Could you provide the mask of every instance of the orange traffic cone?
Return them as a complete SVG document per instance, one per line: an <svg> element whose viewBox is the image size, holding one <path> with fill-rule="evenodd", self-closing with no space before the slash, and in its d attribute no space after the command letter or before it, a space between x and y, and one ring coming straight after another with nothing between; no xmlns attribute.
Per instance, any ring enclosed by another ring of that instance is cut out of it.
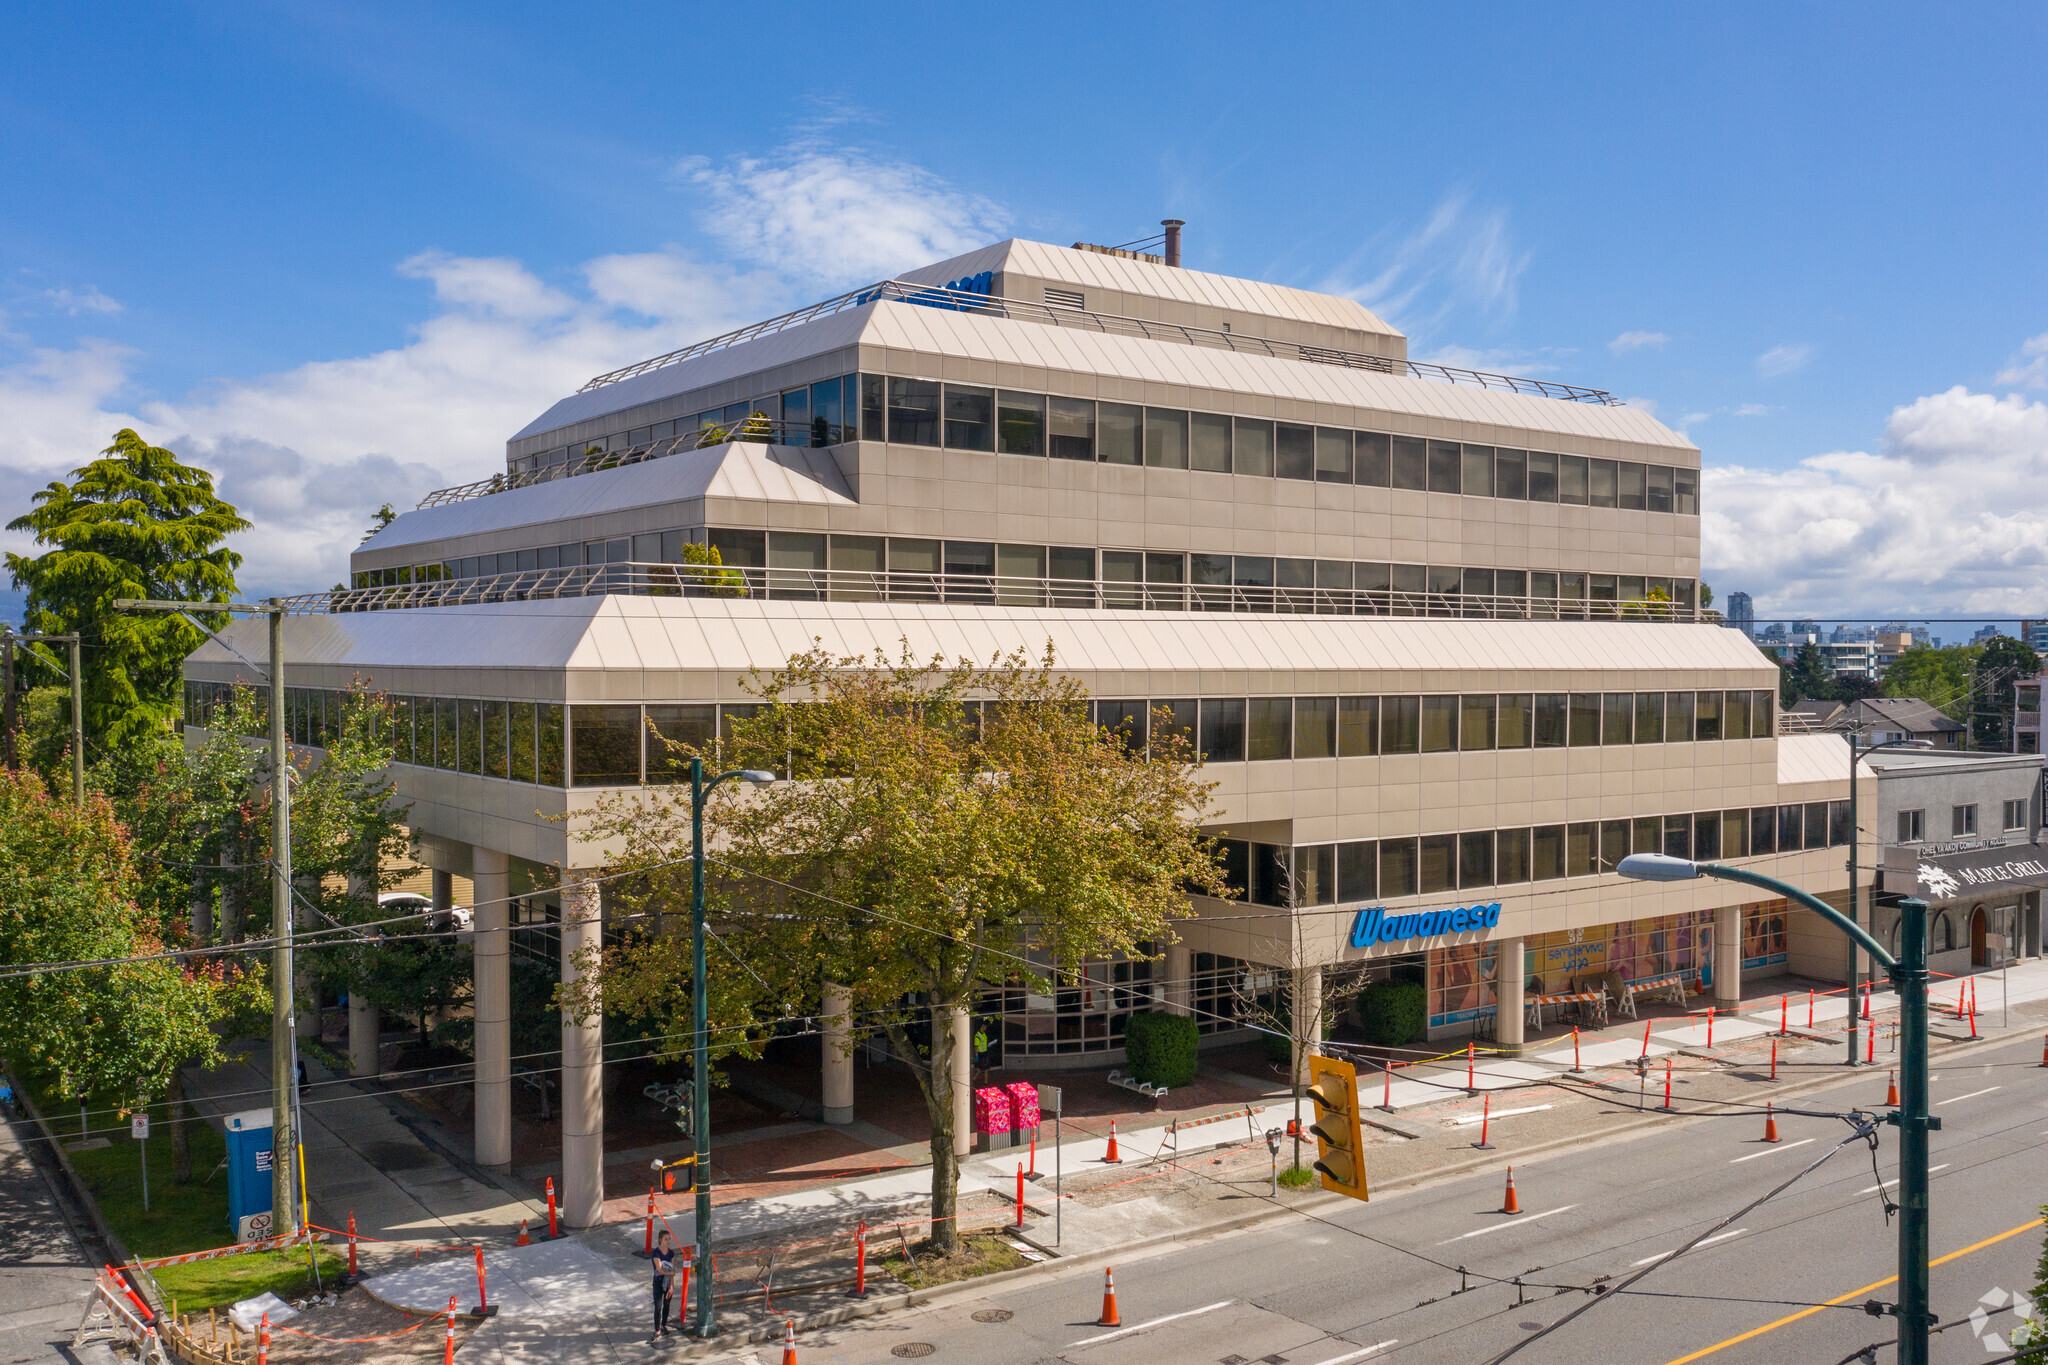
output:
<svg viewBox="0 0 2048 1365"><path fill-rule="evenodd" d="M1767 1103L1767 1115L1763 1141L1767 1143L1776 1143L1780 1141L1779 1135L1775 1119L1773 1106Z"/></svg>
<svg viewBox="0 0 2048 1365"><path fill-rule="evenodd" d="M1105 1267L1105 1287L1101 1315L1096 1325L1115 1327L1121 1325L1116 1301L1113 1280L1113 1268Z"/></svg>
<svg viewBox="0 0 2048 1365"><path fill-rule="evenodd" d="M1121 1164L1117 1139L1116 1122L1112 1119L1105 1155L1102 1159L1103 1164Z"/></svg>
<svg viewBox="0 0 2048 1365"><path fill-rule="evenodd" d="M1504 1203L1501 1210L1502 1214L1519 1214L1521 1211L1512 1174L1512 1167L1508 1167L1506 1175L1506 1185Z"/></svg>
<svg viewBox="0 0 2048 1365"><path fill-rule="evenodd" d="M528 1220L521 1220L515 1241L516 1246L525 1246L532 1244L532 1239L528 1231Z"/></svg>
<svg viewBox="0 0 2048 1365"><path fill-rule="evenodd" d="M1896 1079L1896 1074L1894 1070L1890 1075L1885 1103L1888 1107L1897 1108L1900 1103Z"/></svg>
<svg viewBox="0 0 2048 1365"><path fill-rule="evenodd" d="M2048 1068L2048 1035L2044 1035L2043 1058L2041 1065L2044 1068Z"/></svg>
<svg viewBox="0 0 2048 1365"><path fill-rule="evenodd" d="M793 1319L788 1319L786 1323L785 1345L781 1365L798 1365L793 1327Z"/></svg>

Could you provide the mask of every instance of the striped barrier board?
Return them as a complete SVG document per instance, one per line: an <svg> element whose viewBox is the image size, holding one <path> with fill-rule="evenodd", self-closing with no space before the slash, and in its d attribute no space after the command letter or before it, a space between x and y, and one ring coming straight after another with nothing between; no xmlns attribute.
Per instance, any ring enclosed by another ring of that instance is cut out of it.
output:
<svg viewBox="0 0 2048 1365"><path fill-rule="evenodd" d="M295 1233L276 1236L214 1249L168 1257L142 1260L131 1263L133 1267L147 1269L184 1264L235 1255L283 1248L325 1238L315 1238L311 1233Z"/></svg>

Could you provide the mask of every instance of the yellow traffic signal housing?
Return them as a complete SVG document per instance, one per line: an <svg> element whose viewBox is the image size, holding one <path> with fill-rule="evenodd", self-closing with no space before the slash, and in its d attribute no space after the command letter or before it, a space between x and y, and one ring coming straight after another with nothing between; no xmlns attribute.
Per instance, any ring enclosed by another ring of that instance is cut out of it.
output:
<svg viewBox="0 0 2048 1365"><path fill-rule="evenodd" d="M1323 1188L1365 1201L1369 1198L1363 1160L1361 1123L1355 1067L1349 1062L1330 1057L1311 1055L1309 1095L1316 1107L1317 1117L1310 1131L1318 1142L1318 1157L1313 1168L1321 1174Z"/></svg>

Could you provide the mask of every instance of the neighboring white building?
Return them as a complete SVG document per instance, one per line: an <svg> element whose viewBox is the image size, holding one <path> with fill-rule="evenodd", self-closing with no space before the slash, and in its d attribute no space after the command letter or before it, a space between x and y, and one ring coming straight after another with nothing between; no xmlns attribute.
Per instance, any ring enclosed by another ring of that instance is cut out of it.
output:
<svg viewBox="0 0 2048 1365"><path fill-rule="evenodd" d="M396 696L406 732L396 781L433 867L474 879L478 952L478 1161L509 1160L502 933L508 917L552 953L592 940L600 902L580 878L608 855L576 819L609 790L675 778L645 752L644 729L704 741L746 696L740 680L811 645L973 655L1052 644L1112 722L1167 704L1207 752L1239 903L1206 900L1153 959L1074 964L1076 990L992 992L1008 1066L1106 1065L1119 1059L1124 1020L1134 1007L1190 1012L1219 1039L1234 1029L1238 985L1294 958L1423 974L1433 1036L1522 1039L1524 994L1603 976L1706 978L1725 1002L1746 974L1842 972L1841 940L1805 915L1726 882L1628 883L1612 870L1629 850L1742 859L1838 900L1846 890L1847 750L1840 736L1776 737L1776 669L1741 635L1699 620L1699 450L1646 413L1591 390L1409 363L1404 336L1351 300L1085 250L1010 240L598 380L549 408L508 442L507 475L429 497L354 552L351 590L305 598L285 629L295 739L315 744L330 695L362 676ZM564 1029L565 1180L572 1222L592 1219L604 1149L595 1024ZM1407 930L1426 912L1498 905L1479 928L1357 941L1374 908ZM211 643L186 663L191 722L247 667ZM744 596L715 596L674 566L689 542L710 543L743 576ZM852 1070L827 1049L827 1117L851 1118ZM244 622L227 639L260 658L262 626ZM561 869L567 892L535 892L541 869Z"/></svg>

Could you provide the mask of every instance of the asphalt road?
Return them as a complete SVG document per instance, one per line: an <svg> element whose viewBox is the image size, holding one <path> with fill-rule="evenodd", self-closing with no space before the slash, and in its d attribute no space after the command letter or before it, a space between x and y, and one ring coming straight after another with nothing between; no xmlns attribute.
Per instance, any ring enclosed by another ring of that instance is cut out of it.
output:
<svg viewBox="0 0 2048 1365"><path fill-rule="evenodd" d="M1350 1365L1351 1361L1484 1362L1522 1341L1517 1365L1600 1362L1834 1363L1870 1343L1885 1342L1875 1359L1891 1361L1892 1321L1863 1314L1864 1300L1892 1298L1896 1240L1876 1186L1896 1178L1893 1130L1880 1127L1877 1154L1859 1140L1704 1244L1540 1338L1537 1332L1590 1301L1583 1288L1619 1280L1713 1226L1831 1149L1851 1132L1841 1118L1785 1115L1778 1146L1763 1144L1761 1117L1706 1118L1518 1163L1519 1218L1500 1215L1504 1181L1497 1171L1328 1209L1190 1245L1164 1247L1115 1265L1122 1331L1096 1327L1102 1288L1099 1268L999 1286L985 1297L806 1334L798 1357L806 1365L859 1365L914 1357L992 1365L1131 1365L1187 1361L1199 1365ZM2048 1197L2040 1154L2048 1131L2048 1079L2036 1041L2014 1042L1936 1067L1932 1095L1945 1128L1932 1136L1932 1238L1933 1276L1934 1312L1957 1327L1936 1336L1935 1362L1985 1361L2002 1352L2012 1313L1968 1321L1986 1297L2029 1286L2042 1245L2039 1207ZM1813 1112L1882 1107L1883 1069L1801 1096L1796 1107ZM779 1360L779 1348L759 1347L727 1358ZM1494 1133L1505 1158L1513 1153L1504 1125Z"/></svg>
<svg viewBox="0 0 2048 1365"><path fill-rule="evenodd" d="M68 1344L93 1287L95 1268L69 1230L51 1190L27 1146L32 1125L0 1116L0 1365L85 1359L69 1352ZM102 1349L91 1358L111 1360Z"/></svg>

